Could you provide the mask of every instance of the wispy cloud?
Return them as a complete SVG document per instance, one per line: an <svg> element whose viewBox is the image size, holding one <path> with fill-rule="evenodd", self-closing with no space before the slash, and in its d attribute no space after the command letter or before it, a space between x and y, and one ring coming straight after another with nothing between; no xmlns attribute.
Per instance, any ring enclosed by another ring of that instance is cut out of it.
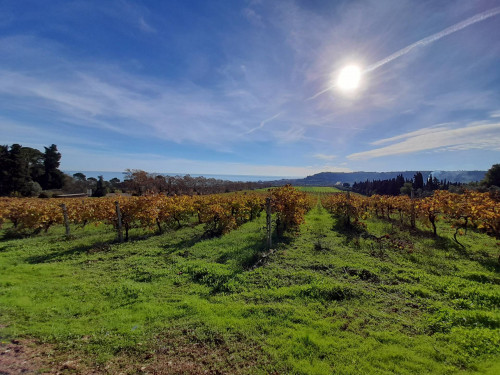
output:
<svg viewBox="0 0 500 375"><path fill-rule="evenodd" d="M373 158L414 153L431 150L467 150L476 149L500 151L500 123L482 125L468 126L454 129L446 127L432 128L428 128L415 132L406 133L399 136L380 140L373 144L383 144L403 139L403 141L397 142L391 145L367 151L350 154L347 158L353 160L365 160Z"/></svg>
<svg viewBox="0 0 500 375"><path fill-rule="evenodd" d="M55 75L46 75L37 77L7 70L0 70L0 95L9 95L9 104L23 103L28 107L42 107L53 110L57 114L71 117L75 122L84 127L91 126L97 121L99 126L124 134L136 135L152 135L176 142L186 141L217 144L221 136L205 130L204 127L210 125L214 129L223 126L230 116L229 108L214 100L211 95L194 86L182 92L140 79L115 70L111 76L104 76L98 71L82 73L72 72L69 77L62 78ZM229 127L225 134L234 134Z"/></svg>
<svg viewBox="0 0 500 375"><path fill-rule="evenodd" d="M329 161L333 160L338 157L335 155L324 154L318 153L319 154L314 154L313 157L317 159L323 160L327 160Z"/></svg>
<svg viewBox="0 0 500 375"><path fill-rule="evenodd" d="M6 118L0 117L0 131L3 135L2 140L3 144L9 144L18 143L22 140L22 144L28 146L32 145L36 148L40 148L43 145L48 146L51 144L64 144L90 147L104 149L107 147L106 143L94 141L77 136L73 136L59 132L49 132L40 128L33 126L22 124L18 122L14 122Z"/></svg>
<svg viewBox="0 0 500 375"><path fill-rule="evenodd" d="M244 133L245 135L253 133L255 131L263 128L265 124L269 123L270 122L279 117L282 113L282 112L276 114L271 117L264 120L260 122L259 126L255 127Z"/></svg>
<svg viewBox="0 0 500 375"><path fill-rule="evenodd" d="M305 138L305 128L301 126L297 125L293 125L287 129L283 130L276 131L278 142L282 144L287 143L292 143L297 142Z"/></svg>
<svg viewBox="0 0 500 375"><path fill-rule="evenodd" d="M78 148L70 147L62 147L60 151L65 155L62 166L64 170L88 170L88 165L98 165L101 171L119 171L127 168L145 170L149 172L166 172L200 174L215 174L244 175L271 176L303 177L324 171L339 172L350 172L349 168L329 165L311 166L275 165L271 164L261 165L248 163L214 162L203 160L175 158L167 158L161 155L154 154L111 153L103 151L97 151L90 154Z"/></svg>
<svg viewBox="0 0 500 375"><path fill-rule="evenodd" d="M128 0L111 0L113 1L99 2L98 10L109 17L127 23L133 27L147 34L156 33L157 31L148 20L153 16L146 6L141 4L141 3Z"/></svg>
<svg viewBox="0 0 500 375"><path fill-rule="evenodd" d="M218 146L232 139L245 130L258 114L253 113L254 107L248 105L246 98L232 97L224 91L216 93L188 81L174 82L163 79L155 79L126 72L118 65L79 62L64 54L59 45L34 37L12 37L0 39L0 50L9 51L7 58L13 61L0 62L0 99L4 110L13 110L39 117L42 111L48 120L70 122L81 127L91 127L113 131L135 137L154 137L175 142L190 142ZM35 64L40 60L44 64Z"/></svg>
<svg viewBox="0 0 500 375"><path fill-rule="evenodd" d="M429 135L433 133L440 132L444 131L449 129L448 124L441 124L431 127L424 128L411 132L403 134L388 138L378 140L370 143L373 145L379 145L389 143L400 140L414 137L422 135Z"/></svg>
<svg viewBox="0 0 500 375"><path fill-rule="evenodd" d="M261 77L245 76L224 80L217 89L204 87L187 80L165 80L127 72L115 64L102 64L79 62L66 55L64 50L58 45L36 37L11 37L0 39L0 50L12 51L9 57L12 61L7 64L0 63L0 96L2 107L34 114L44 111L52 120L70 122L81 127L91 127L105 129L134 137L153 137L180 143L184 142L202 144L219 150L231 147L235 140L246 142L253 140L239 135L250 135L270 122L278 118L283 112L278 112L271 117L259 122L260 113L269 111L279 106L282 96L267 98L269 90L263 88L267 83L260 84ZM281 129L269 132L269 140L282 136ZM43 70L35 62L43 57ZM246 75L251 75L253 69L240 70ZM17 67L22 57L22 68ZM256 122L260 125L252 128Z"/></svg>
<svg viewBox="0 0 500 375"><path fill-rule="evenodd" d="M155 33L156 31L156 29L154 28L149 24L145 21L144 17L140 16L138 21L140 29L145 32L150 33Z"/></svg>
<svg viewBox="0 0 500 375"><path fill-rule="evenodd" d="M402 49L379 61L369 66L365 70L365 72L370 72L408 53L412 50L418 47L422 47L434 42L446 36L461 30L476 23L483 21L489 18L500 14L500 7L497 7L475 15L465 20L451 26L439 32L422 39Z"/></svg>
<svg viewBox="0 0 500 375"><path fill-rule="evenodd" d="M263 24L262 16L258 14L256 10L250 7L246 7L248 8L244 8L242 12L243 14L248 20L251 23L255 26L260 27L264 27L264 22Z"/></svg>

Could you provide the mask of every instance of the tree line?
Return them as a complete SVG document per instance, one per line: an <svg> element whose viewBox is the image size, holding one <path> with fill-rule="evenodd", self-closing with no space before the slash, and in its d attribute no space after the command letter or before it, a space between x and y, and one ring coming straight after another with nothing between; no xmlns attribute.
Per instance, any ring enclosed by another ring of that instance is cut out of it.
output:
<svg viewBox="0 0 500 375"><path fill-rule="evenodd" d="M60 193L86 193L91 190L94 197L104 196L108 193L119 192L125 192L134 195L143 195L149 193L160 193L168 196L179 195L197 195L214 194L261 188L266 188L280 183L278 182L237 182L211 178L186 176L167 176L135 169L127 169L124 174L124 182L117 178L105 181L102 175L97 178L87 177L82 173L75 173L72 177L59 170L61 155L55 144L44 148L44 152L28 147L24 147L19 144L8 145L0 146L0 196L37 196L46 197L52 194L44 191L56 190ZM412 189L416 196L426 196L437 190L449 190L453 192L459 192L465 188L483 191L488 188L500 186L500 164L494 164L487 173L484 180L479 183L464 184L451 182L444 180L439 180L431 175L426 180L419 171L410 179L405 179L402 174L393 179L356 182L352 185L352 191L369 196L376 194L396 196L402 194L410 195Z"/></svg>
<svg viewBox="0 0 500 375"><path fill-rule="evenodd" d="M127 169L124 173L124 181L120 181L117 177L106 182L101 175L97 179L92 177L87 178L83 173L75 173L72 179L67 181L65 191L75 193L91 189L94 197L104 196L109 193L113 193L124 192L136 196L151 194L162 194L167 196L216 194L270 187L272 183L266 182L237 182L212 178L198 177L193 177L189 175L179 176L171 176L154 173L149 173L143 170L131 169Z"/></svg>
<svg viewBox="0 0 500 375"><path fill-rule="evenodd" d="M439 180L431 174L425 179L422 173L418 172L410 179L405 179L403 175L399 175L395 178L383 180L376 180L360 182L355 182L352 186L352 191L368 196L377 195L389 195L393 196L402 195L410 195L413 189L415 196L429 196L434 190L448 190L452 192L461 192L465 189L484 191L488 189L498 189L500 186L500 164L494 164L488 171L483 181L476 183L470 183L466 184L457 182L450 182L445 179Z"/></svg>
<svg viewBox="0 0 500 375"><path fill-rule="evenodd" d="M150 193L159 193L170 196L177 195L200 195L213 194L270 187L270 182L237 182L212 178L184 176L167 176L134 169L127 169L124 174L124 182L117 178L113 178L107 181L101 175L96 178L86 176L82 173L76 173L71 176L66 174L59 170L61 155L55 144L44 148L44 152L17 144L0 146L0 196L31 196L50 197L55 191L59 194L64 193L86 193L90 190L93 197L100 197L110 193L129 193L133 195L142 195Z"/></svg>
<svg viewBox="0 0 500 375"><path fill-rule="evenodd" d="M48 147L44 147L44 152L28 147L24 147L19 144L14 144L9 147L0 145L0 195L38 196L43 190L58 189L62 188L64 183L64 174L59 169L61 154L59 153L55 144Z"/></svg>
<svg viewBox="0 0 500 375"><path fill-rule="evenodd" d="M131 169L127 169L125 173L125 178L122 185L125 190L135 195L142 195L149 192L154 193L161 193L168 196L179 195L201 195L225 193L244 190L251 190L259 188L265 188L273 185L269 182L247 182L231 181L212 178L198 177L193 177L189 175L181 176L167 176L160 174L146 172L142 170Z"/></svg>

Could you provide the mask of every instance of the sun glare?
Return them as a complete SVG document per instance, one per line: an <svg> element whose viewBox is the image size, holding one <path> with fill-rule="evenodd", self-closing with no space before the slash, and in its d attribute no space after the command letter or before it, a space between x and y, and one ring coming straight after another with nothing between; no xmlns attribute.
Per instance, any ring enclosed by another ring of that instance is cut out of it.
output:
<svg viewBox="0 0 500 375"><path fill-rule="evenodd" d="M354 90L359 87L359 85L361 78L361 70L358 66L354 65L350 65L343 68L340 72L337 79L337 84L340 89L346 91L350 91Z"/></svg>

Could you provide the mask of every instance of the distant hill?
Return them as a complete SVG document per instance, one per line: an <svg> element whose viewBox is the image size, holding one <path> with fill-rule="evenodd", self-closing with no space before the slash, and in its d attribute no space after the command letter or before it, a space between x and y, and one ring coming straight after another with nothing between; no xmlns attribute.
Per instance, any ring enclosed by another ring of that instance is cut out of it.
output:
<svg viewBox="0 0 500 375"><path fill-rule="evenodd" d="M432 171L432 175L440 180L445 180L452 182L458 182L465 183L483 180L487 171Z"/></svg>
<svg viewBox="0 0 500 375"><path fill-rule="evenodd" d="M402 174L405 179L412 179L417 172L421 172L426 180L430 174L440 180L446 180L450 182L456 182L465 183L482 180L484 178L486 171L405 171L383 172L322 172L302 179L286 180L281 180L276 182L283 183L290 183L295 185L314 186L330 186L339 183L347 183L352 184L358 182L369 180L384 180L394 178Z"/></svg>

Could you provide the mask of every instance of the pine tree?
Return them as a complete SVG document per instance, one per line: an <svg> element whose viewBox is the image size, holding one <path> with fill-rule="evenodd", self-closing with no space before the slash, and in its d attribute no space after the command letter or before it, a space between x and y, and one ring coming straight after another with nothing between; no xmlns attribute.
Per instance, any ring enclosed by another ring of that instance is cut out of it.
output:
<svg viewBox="0 0 500 375"><path fill-rule="evenodd" d="M60 189L63 185L63 173L58 169L60 164L61 154L59 153L55 144L52 144L49 148L45 147L44 160L44 168L45 172L41 179L41 185L43 189Z"/></svg>
<svg viewBox="0 0 500 375"><path fill-rule="evenodd" d="M421 172L417 172L414 176L414 181L413 186L415 190L418 189L423 189L424 185L423 176Z"/></svg>
<svg viewBox="0 0 500 375"><path fill-rule="evenodd" d="M27 188L28 184L31 180L29 172L28 164L23 156L22 150L22 146L18 144L13 144L10 149L8 158L7 169L9 176L8 181L9 193L18 193L23 195L27 195Z"/></svg>
<svg viewBox="0 0 500 375"><path fill-rule="evenodd" d="M500 164L494 164L487 172L483 181L481 182L484 184L488 187L492 186L496 186L500 187Z"/></svg>

